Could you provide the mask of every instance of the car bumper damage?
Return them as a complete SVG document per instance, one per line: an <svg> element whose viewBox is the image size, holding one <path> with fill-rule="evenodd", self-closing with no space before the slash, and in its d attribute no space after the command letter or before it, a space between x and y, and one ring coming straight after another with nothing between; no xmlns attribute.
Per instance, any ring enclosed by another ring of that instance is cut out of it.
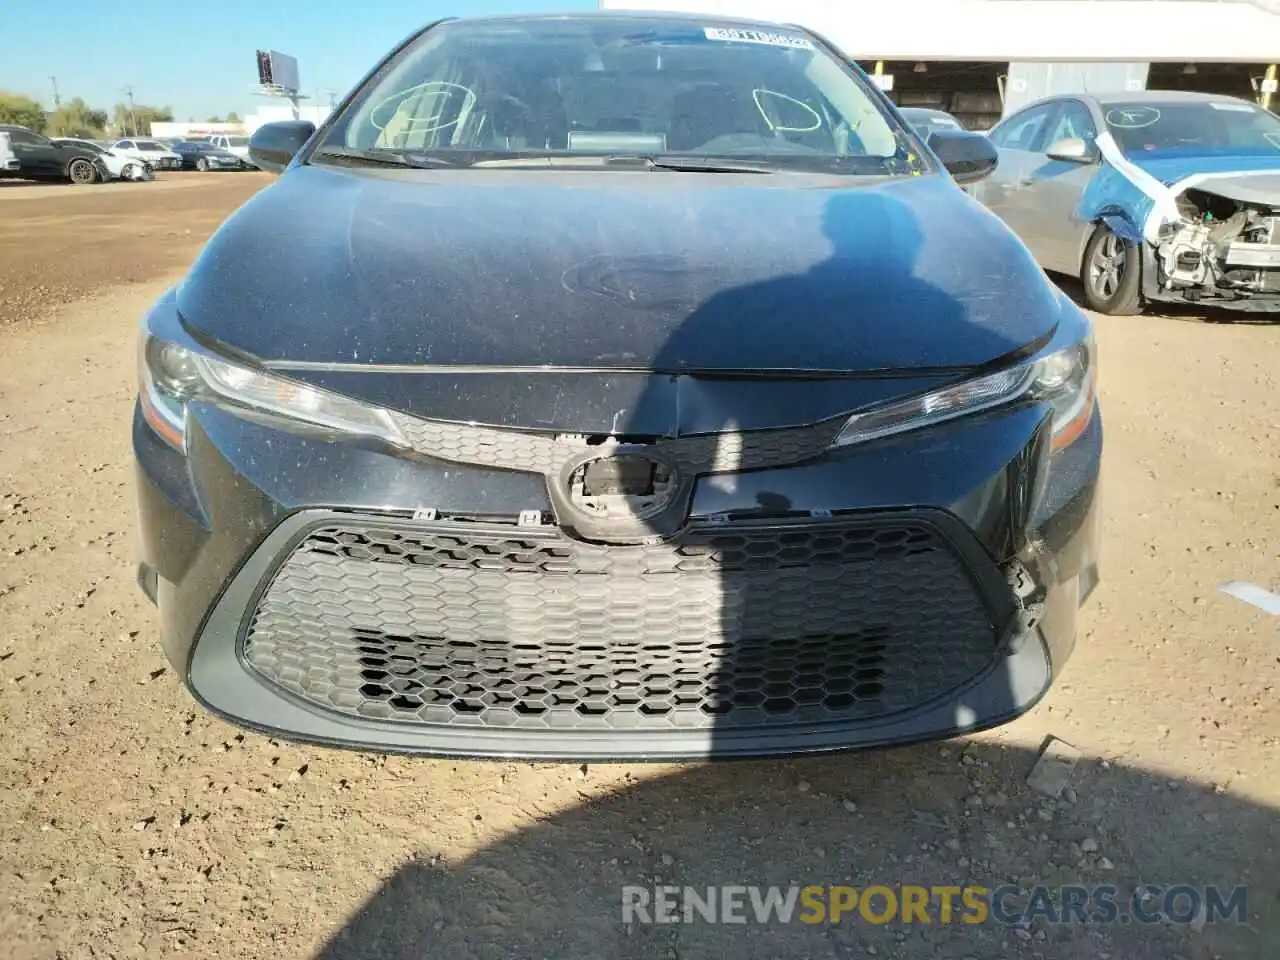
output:
<svg viewBox="0 0 1280 960"><path fill-rule="evenodd" d="M825 422L783 431L737 431L654 443L654 458L718 469L671 493L681 505L672 530L645 538L579 519L621 497L652 497L662 482L628 469L575 471L560 485L544 454L556 444L579 445L582 437L428 421L396 414L414 449L392 452L375 442L325 437L207 403L190 406L184 453L164 443L137 412L134 427L143 550L139 582L159 607L165 653L197 699L216 713L254 730L324 745L453 756L647 760L799 754L935 739L1005 723L1034 706L1068 658L1075 641L1077 609L1096 583L1097 481L1103 431L1098 413L1070 446L1051 451L1043 406L1030 402L839 450L805 446L809 434L827 440ZM576 497L577 524L564 522L565 496Z"/></svg>
<svg viewBox="0 0 1280 960"><path fill-rule="evenodd" d="M1230 169L1230 162L1200 163L1198 171L1160 179L1126 157L1107 133L1096 140L1106 162L1083 197L1077 216L1084 222L1103 222L1123 239L1142 248L1144 267L1144 295L1151 300L1198 302L1229 309L1254 312L1280 312L1280 159L1264 164L1261 169Z"/></svg>

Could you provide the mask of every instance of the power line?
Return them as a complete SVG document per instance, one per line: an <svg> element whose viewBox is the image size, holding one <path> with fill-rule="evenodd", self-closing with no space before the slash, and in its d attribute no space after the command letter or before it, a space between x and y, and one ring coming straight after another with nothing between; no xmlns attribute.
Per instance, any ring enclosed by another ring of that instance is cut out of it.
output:
<svg viewBox="0 0 1280 960"><path fill-rule="evenodd" d="M137 136L134 97L132 85L122 88L122 92L127 96L129 104L128 114L129 124L126 132L126 136Z"/></svg>

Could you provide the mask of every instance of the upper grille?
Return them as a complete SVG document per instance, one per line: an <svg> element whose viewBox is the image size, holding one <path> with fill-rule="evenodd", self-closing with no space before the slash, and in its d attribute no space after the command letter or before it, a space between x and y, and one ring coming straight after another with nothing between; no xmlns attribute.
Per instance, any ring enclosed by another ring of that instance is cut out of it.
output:
<svg viewBox="0 0 1280 960"><path fill-rule="evenodd" d="M731 524L693 529L676 541L651 546L599 548L546 533L467 524L333 525L315 530L292 551L264 593L247 626L243 652L249 667L296 695L339 713L411 723L597 730L744 727L866 719L917 707L976 676L995 656L995 636L986 611L959 558L930 526L916 521L825 521L785 525Z"/></svg>
<svg viewBox="0 0 1280 960"><path fill-rule="evenodd" d="M483 466L553 475L569 458L583 449L576 441L550 434L426 420L392 413L398 427L415 450L438 459ZM692 475L785 466L814 458L828 450L848 417L841 417L799 427L751 431L727 431L714 434L658 439L644 446L669 457L679 468Z"/></svg>

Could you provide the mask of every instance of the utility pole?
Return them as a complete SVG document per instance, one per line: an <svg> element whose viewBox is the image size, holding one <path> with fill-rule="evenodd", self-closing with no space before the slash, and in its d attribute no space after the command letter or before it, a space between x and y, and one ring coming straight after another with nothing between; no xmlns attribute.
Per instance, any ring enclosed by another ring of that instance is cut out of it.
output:
<svg viewBox="0 0 1280 960"><path fill-rule="evenodd" d="M137 135L136 130L135 110L133 90L132 86L128 86L122 90L127 96L129 103L128 116L129 120L128 128L125 135L132 137Z"/></svg>
<svg viewBox="0 0 1280 960"><path fill-rule="evenodd" d="M60 98L56 76L52 76L48 77L51 81L53 89L53 98L55 109L60 108Z"/></svg>

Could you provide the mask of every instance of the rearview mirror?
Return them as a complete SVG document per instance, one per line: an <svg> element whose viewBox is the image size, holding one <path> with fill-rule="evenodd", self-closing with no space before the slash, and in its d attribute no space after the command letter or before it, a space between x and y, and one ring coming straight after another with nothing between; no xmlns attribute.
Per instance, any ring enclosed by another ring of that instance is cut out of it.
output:
<svg viewBox="0 0 1280 960"><path fill-rule="evenodd" d="M1094 162L1098 155L1096 147L1082 138L1070 137L1060 139L1051 144L1047 152L1048 159L1068 162L1086 164Z"/></svg>
<svg viewBox="0 0 1280 960"><path fill-rule="evenodd" d="M262 169L274 173L282 172L315 132L316 126L309 121L281 121L266 124L258 128L251 137L249 151L251 161Z"/></svg>
<svg viewBox="0 0 1280 960"><path fill-rule="evenodd" d="M998 153L993 143L985 135L968 131L948 130L938 130L931 134L928 140L929 146L958 184L965 185L975 183L987 177L996 169L998 162Z"/></svg>

